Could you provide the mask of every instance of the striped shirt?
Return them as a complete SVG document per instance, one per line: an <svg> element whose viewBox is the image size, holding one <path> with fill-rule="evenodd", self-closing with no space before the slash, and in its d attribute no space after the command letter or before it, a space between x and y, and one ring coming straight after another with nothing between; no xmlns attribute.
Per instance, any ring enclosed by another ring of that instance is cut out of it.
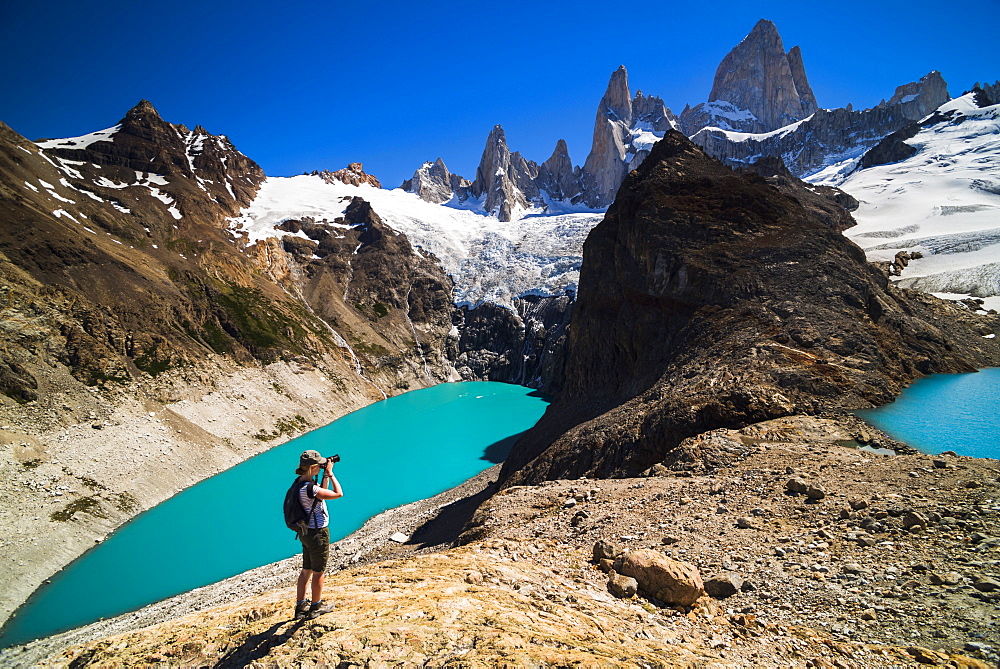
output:
<svg viewBox="0 0 1000 669"><path fill-rule="evenodd" d="M313 510L308 518L308 527L314 529L326 527L329 521L325 500L313 498L307 494L312 492L321 487L314 482L310 482L299 489L299 497L301 505L308 515L311 509ZM315 508L312 507L315 500Z"/></svg>

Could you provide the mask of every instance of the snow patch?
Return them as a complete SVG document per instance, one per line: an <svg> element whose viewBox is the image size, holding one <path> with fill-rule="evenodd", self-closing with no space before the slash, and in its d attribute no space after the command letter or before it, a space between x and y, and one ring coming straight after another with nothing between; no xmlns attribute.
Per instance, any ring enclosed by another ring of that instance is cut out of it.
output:
<svg viewBox="0 0 1000 669"><path fill-rule="evenodd" d="M78 149L84 149L88 147L92 144L99 141L113 141L114 134L121 128L120 124L116 126L77 137L46 140L34 143L43 149L65 148Z"/></svg>

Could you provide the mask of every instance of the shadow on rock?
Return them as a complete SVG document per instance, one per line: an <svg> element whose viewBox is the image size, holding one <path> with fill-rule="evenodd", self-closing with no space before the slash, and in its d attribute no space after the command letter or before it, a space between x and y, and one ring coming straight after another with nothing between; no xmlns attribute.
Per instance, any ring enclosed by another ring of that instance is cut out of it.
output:
<svg viewBox="0 0 1000 669"><path fill-rule="evenodd" d="M295 621L284 632L278 633L278 631L287 621L277 623L263 632L249 637L241 644L230 651L213 666L218 669L234 669L244 667L266 656L272 648L282 645L294 636L304 623L304 618Z"/></svg>
<svg viewBox="0 0 1000 669"><path fill-rule="evenodd" d="M492 483L479 493L464 498L442 507L435 517L429 520L419 527L413 533L408 543L422 548L447 544L451 545L455 542L480 505L496 492L496 484Z"/></svg>

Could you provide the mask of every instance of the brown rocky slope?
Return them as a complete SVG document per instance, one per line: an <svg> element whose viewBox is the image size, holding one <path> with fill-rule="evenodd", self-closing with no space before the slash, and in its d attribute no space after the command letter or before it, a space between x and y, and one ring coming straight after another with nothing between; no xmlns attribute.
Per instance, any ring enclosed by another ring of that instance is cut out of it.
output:
<svg viewBox="0 0 1000 669"><path fill-rule="evenodd" d="M861 250L795 201L755 175L739 174L710 158L681 134L671 130L654 148L650 158L629 176L603 221L592 231L585 244L578 299L573 313L563 389L537 426L516 444L504 466L503 476L510 484L586 475L600 477L634 475L664 460L683 439L712 428L731 428L786 415L868 407L892 401L904 385L923 373L968 371L1000 362L1000 345L983 336L1000 330L997 318L979 318L959 306L891 286L886 276L867 262Z"/></svg>

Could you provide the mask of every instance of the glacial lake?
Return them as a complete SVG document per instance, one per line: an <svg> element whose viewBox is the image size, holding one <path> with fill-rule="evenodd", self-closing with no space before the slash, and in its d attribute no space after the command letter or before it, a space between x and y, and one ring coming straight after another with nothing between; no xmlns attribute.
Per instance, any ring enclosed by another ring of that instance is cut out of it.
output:
<svg viewBox="0 0 1000 669"><path fill-rule="evenodd" d="M873 409L854 412L860 417L899 440L927 454L936 454L950 450L962 455L986 458L1000 459L1000 368L990 368L967 374L937 374L920 379L904 390L895 402Z"/></svg>
<svg viewBox="0 0 1000 669"><path fill-rule="evenodd" d="M345 537L379 512L435 495L464 481L505 458L517 436L535 424L547 408L547 400L533 389L501 383L469 382L442 384L380 401L274 448L187 489L127 523L101 543L54 576L51 583L43 586L13 615L0 637L0 648L22 643L123 613L300 553L300 544L283 523L281 507L284 494L294 479L299 455L306 448L343 458L334 468L346 496L328 503L332 542Z"/></svg>

